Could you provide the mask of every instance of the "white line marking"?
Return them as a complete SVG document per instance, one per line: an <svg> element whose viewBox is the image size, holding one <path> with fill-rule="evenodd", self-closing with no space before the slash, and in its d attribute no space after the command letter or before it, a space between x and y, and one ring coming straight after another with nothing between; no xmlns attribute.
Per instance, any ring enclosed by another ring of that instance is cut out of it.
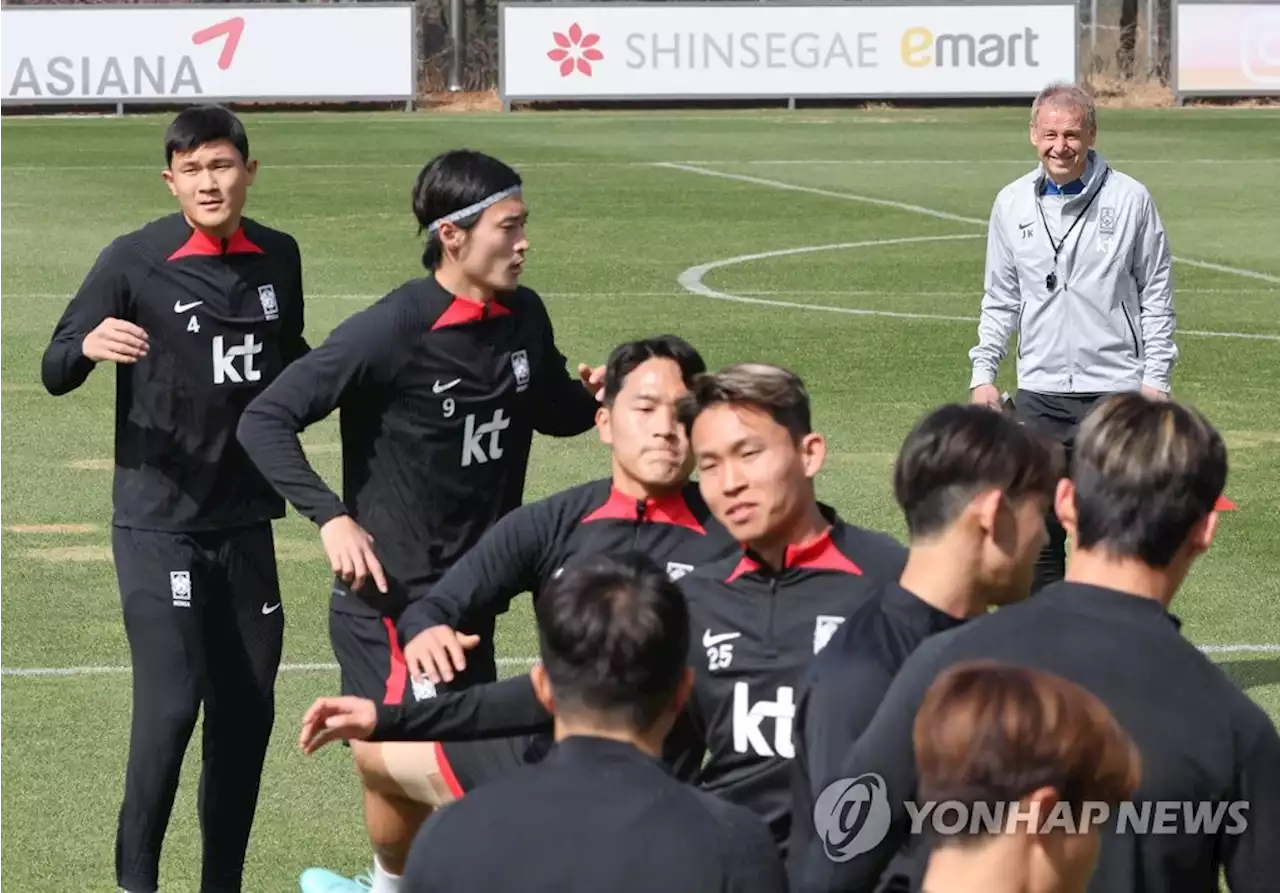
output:
<svg viewBox="0 0 1280 893"><path fill-rule="evenodd" d="M902 202L788 183L782 181L741 174L735 174L687 164L661 162L653 166L707 176L716 177L779 189L800 192L896 209L950 221L982 225L986 222L976 218L959 215Z"/></svg>
<svg viewBox="0 0 1280 893"><path fill-rule="evenodd" d="M983 234L960 234L863 241L785 249L750 254L712 261L691 267L679 274L678 283L689 292L712 299L747 304L793 309L829 312L853 315L949 322L977 322L979 317L952 315L875 310L779 300L722 292L705 285L702 280L706 273L718 268L765 259L831 250L871 247L927 242L974 239L983 238ZM1280 342L1280 335L1271 334L1226 332L1180 329L1179 334L1200 337L1213 337Z"/></svg>
<svg viewBox="0 0 1280 893"><path fill-rule="evenodd" d="M662 162L654 166L706 176L732 180L784 190L794 191L891 208L936 218L983 226L987 226L988 220L955 214L908 203L862 195L804 186L771 179L732 173L691 165ZM1280 284L1280 276L1173 256L1174 261L1221 272Z"/></svg>
<svg viewBox="0 0 1280 893"><path fill-rule="evenodd" d="M28 678L65 678L98 675L127 675L131 673L131 667L99 665L74 667L7 667L0 670L0 675L7 677ZM1213 644L1197 646L1204 654L1280 654L1280 644L1265 643L1255 644ZM339 670L339 664L331 663L285 663L279 667L280 672L326 672ZM497 666L522 668L531 666L541 659L534 657L506 657L496 659Z"/></svg>
<svg viewBox="0 0 1280 893"><path fill-rule="evenodd" d="M131 673L131 666L81 666L79 667L25 667L0 669L0 675L16 677L72 677L96 675L123 675ZM305 672L334 671L339 669L338 663L284 663L279 666L280 672ZM537 662L539 658L512 657L495 659L498 667L527 667Z"/></svg>
<svg viewBox="0 0 1280 893"><path fill-rule="evenodd" d="M508 162L515 169L640 167L682 165L814 166L823 165L854 166L1029 166L1028 159L888 159L836 158L832 159L676 159L665 161L605 161L599 160ZM264 162L264 170L362 170L421 169L423 162L277 163ZM71 172L112 171L156 171L157 165L132 164L110 165L67 165L11 164L4 167L5 171L32 172L67 171ZM1269 158L1243 159L1133 159L1108 161L1115 165L1236 165L1269 164L1274 160Z"/></svg>

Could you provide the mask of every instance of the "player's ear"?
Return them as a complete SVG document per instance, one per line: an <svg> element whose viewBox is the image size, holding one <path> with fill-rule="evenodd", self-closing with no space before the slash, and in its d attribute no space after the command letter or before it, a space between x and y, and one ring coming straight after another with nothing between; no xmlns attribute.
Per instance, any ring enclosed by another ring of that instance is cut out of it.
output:
<svg viewBox="0 0 1280 893"><path fill-rule="evenodd" d="M179 196L175 186L173 173L171 167L167 167L162 170L162 178L166 185L172 196L176 198Z"/></svg>
<svg viewBox="0 0 1280 893"><path fill-rule="evenodd" d="M998 487L982 491L972 498L970 505L973 514L984 533L992 537L996 537L1001 521L1001 513L1006 507L1003 493Z"/></svg>
<svg viewBox="0 0 1280 893"><path fill-rule="evenodd" d="M600 442L611 447L613 443L611 428L611 412L608 407L602 406L597 410L595 417L595 422Z"/></svg>
<svg viewBox="0 0 1280 893"><path fill-rule="evenodd" d="M825 461L826 450L825 439L822 435L815 432L804 436L799 443L799 449L806 477L811 479L815 477L822 467Z"/></svg>
<svg viewBox="0 0 1280 893"><path fill-rule="evenodd" d="M690 667L686 667L683 675L677 686L672 704L672 713L678 715L687 703L693 692L695 677L694 670Z"/></svg>
<svg viewBox="0 0 1280 893"><path fill-rule="evenodd" d="M530 678L534 689L535 695L540 703L548 713L555 714L555 706L554 695L550 681L543 665L539 662L534 664L530 670Z"/></svg>
<svg viewBox="0 0 1280 893"><path fill-rule="evenodd" d="M255 180L259 165L257 159L249 159L245 165L247 175L246 180L246 185L252 185Z"/></svg>
<svg viewBox="0 0 1280 893"><path fill-rule="evenodd" d="M1076 508L1076 493L1073 482L1068 478L1061 478L1058 483L1054 499L1054 509L1057 516L1064 529L1073 541L1075 541L1078 522L1078 516Z"/></svg>
<svg viewBox="0 0 1280 893"><path fill-rule="evenodd" d="M1215 537L1220 517L1217 511L1212 511L1194 525L1189 535L1188 540L1193 556L1197 556L1203 554L1209 550Z"/></svg>

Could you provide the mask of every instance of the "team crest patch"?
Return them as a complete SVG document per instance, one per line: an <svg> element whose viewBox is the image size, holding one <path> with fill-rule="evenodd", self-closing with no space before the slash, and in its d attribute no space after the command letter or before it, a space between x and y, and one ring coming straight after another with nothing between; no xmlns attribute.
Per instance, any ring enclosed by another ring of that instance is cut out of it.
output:
<svg viewBox="0 0 1280 893"><path fill-rule="evenodd" d="M666 566L666 571L670 580L675 582L695 569L692 565L675 562L668 562Z"/></svg>
<svg viewBox="0 0 1280 893"><path fill-rule="evenodd" d="M843 617L831 615L818 615L815 622L814 639L814 654L819 653L829 642L831 638L844 621Z"/></svg>
<svg viewBox="0 0 1280 893"><path fill-rule="evenodd" d="M170 571L171 594L174 606L189 607L191 602L192 589L189 571Z"/></svg>
<svg viewBox="0 0 1280 893"><path fill-rule="evenodd" d="M277 318L279 313L277 298L272 284L266 284L258 287L258 293L260 301L264 314L266 320L273 320Z"/></svg>
<svg viewBox="0 0 1280 893"><path fill-rule="evenodd" d="M1102 235L1109 236L1114 235L1116 222L1114 208L1105 207L1100 210L1099 219L1099 231Z"/></svg>
<svg viewBox="0 0 1280 893"><path fill-rule="evenodd" d="M529 359L525 350L520 350L512 353L511 358L512 371L515 378L517 392L522 392L528 387L531 373Z"/></svg>

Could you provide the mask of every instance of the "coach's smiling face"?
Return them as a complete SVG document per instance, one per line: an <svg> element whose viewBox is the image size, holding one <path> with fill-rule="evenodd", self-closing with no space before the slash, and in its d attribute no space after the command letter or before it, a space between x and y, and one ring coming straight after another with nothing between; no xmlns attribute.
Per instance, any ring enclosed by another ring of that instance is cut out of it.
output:
<svg viewBox="0 0 1280 893"><path fill-rule="evenodd" d="M1036 120L1030 131L1030 138L1049 177L1060 186L1069 183L1083 176L1087 162L1088 152L1096 140L1096 130L1088 128L1085 110L1075 105L1048 103L1037 111Z"/></svg>

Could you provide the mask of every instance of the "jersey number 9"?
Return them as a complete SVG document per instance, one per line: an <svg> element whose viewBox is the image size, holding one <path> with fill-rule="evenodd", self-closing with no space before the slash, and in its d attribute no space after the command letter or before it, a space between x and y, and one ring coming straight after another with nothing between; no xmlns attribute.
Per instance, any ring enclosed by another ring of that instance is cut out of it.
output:
<svg viewBox="0 0 1280 893"><path fill-rule="evenodd" d="M442 405L444 418L451 418L454 416L456 409L454 398L444 398Z"/></svg>

